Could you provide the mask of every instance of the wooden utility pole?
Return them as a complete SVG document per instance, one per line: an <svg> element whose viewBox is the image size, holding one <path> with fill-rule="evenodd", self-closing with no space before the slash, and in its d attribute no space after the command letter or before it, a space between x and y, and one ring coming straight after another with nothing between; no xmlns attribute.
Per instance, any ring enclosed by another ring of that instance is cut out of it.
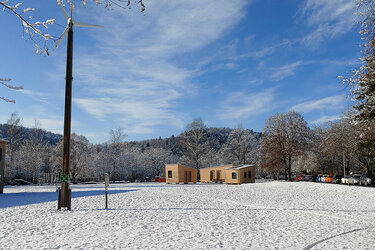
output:
<svg viewBox="0 0 375 250"><path fill-rule="evenodd" d="M69 210L71 210L71 191L69 188L70 156L70 148L71 126L71 114L72 92L72 81L73 49L73 23L74 22L70 21L67 39L67 52L66 75L65 103L64 129L63 146L63 168L61 180L61 189L59 192L59 196L58 209L65 207Z"/></svg>
<svg viewBox="0 0 375 250"><path fill-rule="evenodd" d="M64 126L63 151L63 169L61 177L61 189L59 190L58 201L58 209L65 207L71 210L71 191L69 188L69 184L70 180L69 176L70 168L70 147L71 125L71 115L72 93L72 82L73 78L72 76L73 54L73 26L88 27L102 27L104 26L82 23L74 22L72 18L72 8L71 10L70 17L65 11L61 4L60 0L57 0L58 5L65 18L67 21L67 26L63 33L56 43L55 50L59 44L68 32L67 43L67 52L66 75L65 105Z"/></svg>

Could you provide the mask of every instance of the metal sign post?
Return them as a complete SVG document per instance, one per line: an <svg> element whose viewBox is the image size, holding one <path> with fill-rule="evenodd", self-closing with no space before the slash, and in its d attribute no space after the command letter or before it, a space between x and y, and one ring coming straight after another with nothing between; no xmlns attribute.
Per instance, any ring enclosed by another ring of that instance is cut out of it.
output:
<svg viewBox="0 0 375 250"><path fill-rule="evenodd" d="M105 173L105 208L108 209L108 194L109 178L109 174L107 173Z"/></svg>

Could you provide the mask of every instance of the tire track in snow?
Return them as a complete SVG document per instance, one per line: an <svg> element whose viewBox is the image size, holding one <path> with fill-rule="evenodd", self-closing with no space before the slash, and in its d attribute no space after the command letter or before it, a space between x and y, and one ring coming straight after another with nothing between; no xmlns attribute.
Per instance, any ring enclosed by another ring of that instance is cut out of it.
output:
<svg viewBox="0 0 375 250"><path fill-rule="evenodd" d="M332 236L318 241L314 243L309 245L302 250L309 250L316 246L317 245L324 242L336 237L342 236L348 234L349 234L360 231L375 228L375 227L370 227L366 228L362 228L356 229L346 232L335 235Z"/></svg>

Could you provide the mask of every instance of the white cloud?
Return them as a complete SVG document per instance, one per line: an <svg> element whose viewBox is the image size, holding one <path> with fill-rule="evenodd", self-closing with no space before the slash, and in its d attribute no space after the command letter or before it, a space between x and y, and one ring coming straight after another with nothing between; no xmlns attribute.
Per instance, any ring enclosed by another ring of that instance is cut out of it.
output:
<svg viewBox="0 0 375 250"><path fill-rule="evenodd" d="M318 47L320 43L327 39L335 38L348 32L353 28L356 22L354 14L355 10L355 2L352 0L307 0L300 12L300 18L305 20L305 24L312 30L309 34L302 38L302 42L309 46Z"/></svg>
<svg viewBox="0 0 375 250"><path fill-rule="evenodd" d="M65 118L56 116L54 117L49 116L49 118L39 118L40 116L38 118L31 116L22 116L22 124L23 126L31 128L35 126L35 122L36 120L39 124L40 128L45 130L48 131L59 134L63 134L64 123L64 119ZM79 127L80 123L77 121L72 120L72 127Z"/></svg>
<svg viewBox="0 0 375 250"><path fill-rule="evenodd" d="M305 112L305 113L317 110L323 110L321 109L328 110L334 110L343 109L345 106L345 102L346 98L345 95L339 95L335 96L332 96L316 100L301 103L294 106L290 109L299 112Z"/></svg>
<svg viewBox="0 0 375 250"><path fill-rule="evenodd" d="M250 93L238 92L230 93L227 97L225 101L218 117L222 119L234 119L247 118L253 116L262 114L270 110L274 107L275 97L274 88L268 89L258 93Z"/></svg>
<svg viewBox="0 0 375 250"><path fill-rule="evenodd" d="M226 65L225 65L227 69L233 69L238 67L239 65L238 64L230 63L226 63Z"/></svg>
<svg viewBox="0 0 375 250"><path fill-rule="evenodd" d="M236 59L251 58L259 59L269 55L273 53L282 47L287 47L291 45L293 41L287 40L284 41L270 46L266 46L260 49L245 53L235 58Z"/></svg>
<svg viewBox="0 0 375 250"><path fill-rule="evenodd" d="M128 133L151 133L153 126L160 125L174 126L179 128L183 126L182 120L183 114L177 112L176 103L182 97L196 92L197 87L192 84L191 80L197 72L184 66L176 58L185 53L201 49L220 38L245 16L245 6L252 1L240 0L228 1L224 0L212 1L193 0L189 1L173 1L162 0L147 3L147 15L143 16L137 11L114 10L108 13L94 9L94 13L82 12L86 17L97 16L94 21L106 27L102 30L96 30L96 39L99 44L94 53L82 55L75 61L75 82L81 84L82 93L73 101L84 110L101 121L115 116L113 120L126 124ZM226 68L231 69L237 67L235 64L225 64Z"/></svg>
<svg viewBox="0 0 375 250"><path fill-rule="evenodd" d="M310 123L314 125L324 124L324 123L336 121L342 118L342 116L335 115L337 116L322 116L316 120L315 120L311 122Z"/></svg>
<svg viewBox="0 0 375 250"><path fill-rule="evenodd" d="M21 119L21 125L25 127L31 128L35 127L36 120L38 124L37 124L39 128L55 133L59 134L63 134L64 122L64 117L60 116L55 116L51 115L43 114L37 112L32 115L22 113L18 113L18 115ZM9 116L0 116L0 123L7 123ZM80 127L81 123L75 120L72 120L72 126L73 128L78 127Z"/></svg>
<svg viewBox="0 0 375 250"><path fill-rule="evenodd" d="M93 132L81 131L77 131L77 133L84 136L92 143L102 143L108 140L109 138L109 133L103 132Z"/></svg>
<svg viewBox="0 0 375 250"><path fill-rule="evenodd" d="M282 80L287 77L290 76L294 75L296 70L299 66L303 64L301 61L297 61L292 63L277 67L274 67L270 69L271 74L270 74L269 78L273 81L278 81Z"/></svg>
<svg viewBox="0 0 375 250"><path fill-rule="evenodd" d="M83 109L98 119L103 120L110 117L115 122L121 123L128 133L151 133L153 126L164 124L172 125L179 128L182 128L182 119L170 110L172 104L167 99L163 100L158 98L146 99L142 100L133 98L134 99L126 99L115 97L107 98L100 98L96 99L88 98L77 98L73 101ZM172 95L170 98L174 98Z"/></svg>
<svg viewBox="0 0 375 250"><path fill-rule="evenodd" d="M249 82L249 84L254 85L262 85L264 83L264 79L256 78L258 79L251 79Z"/></svg>
<svg viewBox="0 0 375 250"><path fill-rule="evenodd" d="M18 91L22 92L21 93L29 96L35 100L42 102L46 104L50 104L49 103L47 100L50 98L51 94L44 93L31 90L27 89L23 89Z"/></svg>
<svg viewBox="0 0 375 250"><path fill-rule="evenodd" d="M298 61L279 66L272 67L268 67L266 73L267 71L267 77L272 81L280 81L286 78L295 74L298 68L298 67L306 65L315 64L336 65L357 65L359 64L359 60L330 60L323 59L319 60L314 60ZM260 69L264 69L265 65L260 63L259 68Z"/></svg>
<svg viewBox="0 0 375 250"><path fill-rule="evenodd" d="M307 0L303 8L302 12L307 18L307 23L310 25L314 25L323 23L336 22L339 20L343 20L346 14L346 19L352 15L355 9L355 5L354 1L350 0L332 0L328 1L324 0Z"/></svg>

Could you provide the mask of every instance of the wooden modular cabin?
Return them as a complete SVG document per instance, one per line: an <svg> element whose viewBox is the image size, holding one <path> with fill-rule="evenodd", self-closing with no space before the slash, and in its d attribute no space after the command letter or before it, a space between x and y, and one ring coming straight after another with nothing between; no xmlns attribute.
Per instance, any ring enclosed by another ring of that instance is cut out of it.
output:
<svg viewBox="0 0 375 250"><path fill-rule="evenodd" d="M197 176L198 172L197 169L191 168L183 165L175 164L168 164L165 166L166 176L166 184L173 183L177 184L182 183L188 184L189 183L194 183L194 185L197 181Z"/></svg>
<svg viewBox="0 0 375 250"><path fill-rule="evenodd" d="M225 183L230 184L254 183L255 183L255 165L236 165L238 166L233 166L225 169L226 173L226 176Z"/></svg>
<svg viewBox="0 0 375 250"><path fill-rule="evenodd" d="M244 165L228 165L216 167L209 168L205 168L200 170L201 182L209 183L210 182L217 182L230 184L255 183L255 165L251 164L252 165L248 165L242 164Z"/></svg>

